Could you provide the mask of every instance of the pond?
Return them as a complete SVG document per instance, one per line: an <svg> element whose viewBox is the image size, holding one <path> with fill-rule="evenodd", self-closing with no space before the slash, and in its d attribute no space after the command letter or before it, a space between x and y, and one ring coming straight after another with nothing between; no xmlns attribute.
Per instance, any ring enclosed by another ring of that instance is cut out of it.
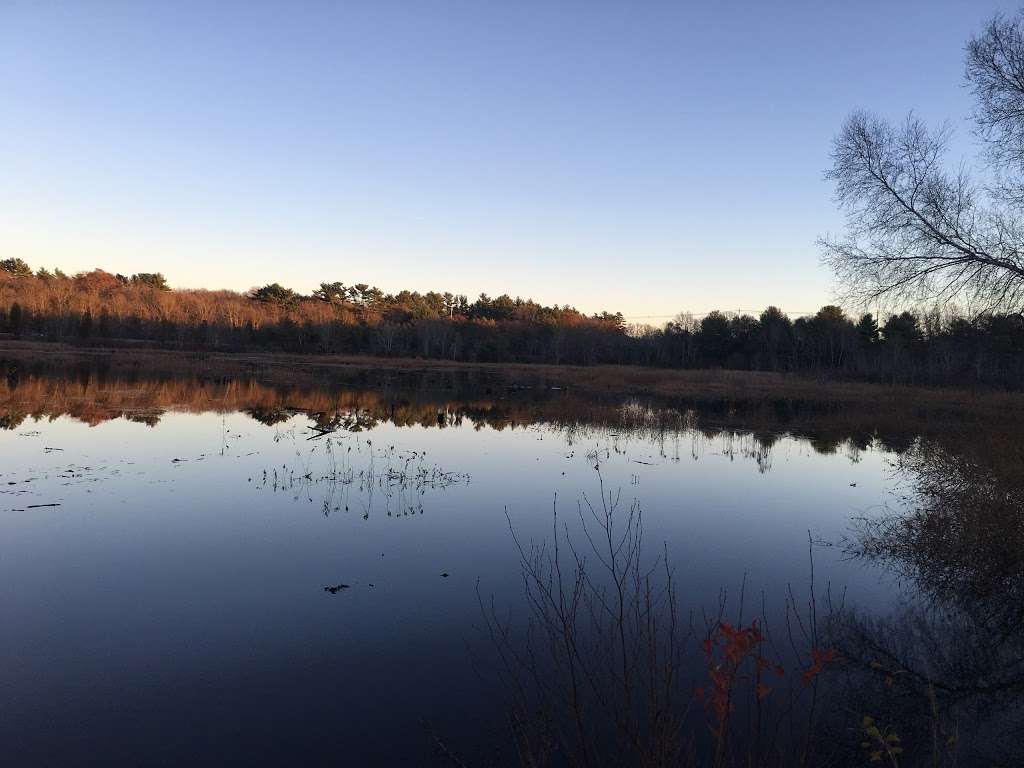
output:
<svg viewBox="0 0 1024 768"><path fill-rule="evenodd" d="M814 607L837 635L811 644L779 642L775 654L788 665L815 646L841 649L847 684L858 658L867 665L841 708L853 747L830 751L837 764L864 762L862 716L895 721L946 685L942 716L957 720L963 765L980 749L1010 750L1024 678L1020 656L1020 453L995 435L939 424L880 427L872 418L789 404L786 411L711 408L623 397L583 398L561 389L397 377L369 386L343 382L298 388L228 377L115 375L87 368L28 372L10 367L0 391L0 696L0 749L10 764L338 764L371 765L481 764L509 752L506 683L489 623L497 617L520 629L532 613L524 592L523 553L545 541L581 539L581 522L610 502L616 516L642 510L643 553L667 556L683 617L699 642L726 616L734 627L758 620L778 629ZM695 692L707 676L699 652L688 658L679 686ZM931 725L900 722L902 739ZM686 717L700 721L709 709L698 702ZM975 730L989 734L980 748L967 735ZM941 639L925 639L926 623Z"/></svg>

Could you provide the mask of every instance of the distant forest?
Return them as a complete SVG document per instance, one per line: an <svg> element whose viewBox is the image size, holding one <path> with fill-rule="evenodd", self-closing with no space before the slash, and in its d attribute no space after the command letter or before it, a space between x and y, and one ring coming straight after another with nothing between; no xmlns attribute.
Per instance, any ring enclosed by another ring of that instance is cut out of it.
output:
<svg viewBox="0 0 1024 768"><path fill-rule="evenodd" d="M403 291L393 295L364 284L324 283L308 297L274 283L247 292L171 289L161 273L118 275L99 270L68 276L59 270L33 269L19 259L0 260L0 336L97 345L140 345L192 350L249 351L412 357L474 362L518 362L583 365L626 364L672 368L719 368L809 373L892 383L978 385L1019 388L1024 380L1024 316L1018 313L988 313L969 318L935 310L917 313L907 311L885 317L848 317L841 308L828 305L812 316L793 319L771 306L758 316L713 312L697 319L682 314L661 328L627 324L620 313L587 315L568 306L548 306L505 295L492 298L482 294L474 301L451 293Z"/></svg>

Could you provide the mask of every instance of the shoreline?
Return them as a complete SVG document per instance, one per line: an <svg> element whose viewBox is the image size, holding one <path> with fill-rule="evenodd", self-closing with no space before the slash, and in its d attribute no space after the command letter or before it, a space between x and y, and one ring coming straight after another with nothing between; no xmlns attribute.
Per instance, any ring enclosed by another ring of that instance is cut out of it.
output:
<svg viewBox="0 0 1024 768"><path fill-rule="evenodd" d="M386 381L388 375L450 376L476 378L512 389L546 388L572 390L575 394L684 400L688 399L768 403L799 400L814 403L871 405L878 408L929 407L968 413L1024 417L1024 393L988 390L970 390L844 381L790 374L755 371L670 369L607 365L587 367L522 363L474 363L406 358L384 358L365 356L311 355L259 352L211 352L113 347L82 347L57 343L2 340L0 344L0 360L42 366L56 366L98 362L115 373L209 376L243 376L274 384L289 385L344 383L356 379L365 385L371 376Z"/></svg>

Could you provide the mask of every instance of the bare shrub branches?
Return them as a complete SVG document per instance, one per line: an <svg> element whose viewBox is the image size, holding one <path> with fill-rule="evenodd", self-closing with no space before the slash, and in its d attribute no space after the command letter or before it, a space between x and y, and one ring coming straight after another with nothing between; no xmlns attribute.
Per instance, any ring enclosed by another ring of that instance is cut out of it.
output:
<svg viewBox="0 0 1024 768"><path fill-rule="evenodd" d="M510 717L521 765L541 765L555 752L565 756L571 765L677 765L683 756L682 726L690 705L690 695L681 691L681 654L694 628L680 621L671 570L664 555L645 565L642 558L643 525L638 502L624 510L619 495L606 492L601 481L599 504L584 496L576 510L586 548L578 547L554 505L551 540L538 544L521 542L509 517L508 521L522 566L524 590L531 613L525 644L519 644L489 606L484 611L488 632L502 656L507 686L515 696Z"/></svg>
<svg viewBox="0 0 1024 768"><path fill-rule="evenodd" d="M834 659L833 652L819 648L816 604L812 595L804 617L791 591L786 602L786 624L796 680L764 654L776 648L763 617L743 625L744 582L735 623L724 619L728 598L723 591L716 613L706 616L700 630L680 611L675 579L664 544L653 553L644 547L643 516L638 502L625 506L619 494L606 491L596 455L599 501L583 495L570 522L561 519L555 498L550 536L540 542L523 542L506 510L509 527L520 561L527 612L526 630L517 631L511 617L504 618L478 593L486 633L499 657L502 688L509 697L509 719L518 765L621 766L748 766L819 765L816 715L819 675Z"/></svg>

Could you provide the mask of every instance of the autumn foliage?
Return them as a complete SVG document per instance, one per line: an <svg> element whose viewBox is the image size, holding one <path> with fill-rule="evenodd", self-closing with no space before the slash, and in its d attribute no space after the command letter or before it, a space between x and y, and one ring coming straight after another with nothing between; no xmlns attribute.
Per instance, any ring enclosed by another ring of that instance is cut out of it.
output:
<svg viewBox="0 0 1024 768"><path fill-rule="evenodd" d="M129 277L96 270L71 276L43 271L33 274L13 269L0 269L0 333L47 340L136 343L142 342L177 348L225 350L261 350L419 357L476 361L519 361L588 364L617 361L627 340L621 316L606 314L588 316L570 307L549 307L527 300L482 295L473 302L454 294L402 292L392 296L365 285L326 284L307 297L275 283L247 292L169 289L160 273L141 273Z"/></svg>
<svg viewBox="0 0 1024 768"><path fill-rule="evenodd" d="M227 290L171 289L161 273L112 274L99 269L71 276L42 269L35 272L19 258L0 261L0 336L107 346L153 346L178 349L224 351L283 351L310 354L372 355L468 362L516 362L583 365L624 364L670 368L803 372L886 383L1020 386L1024 378L1024 316L991 314L965 318L947 311L901 312L882 319L866 314L855 320L837 306L827 306L810 316L793 319L773 306L758 315L712 312L698 319L683 314L661 327L628 325L621 313L586 314L569 306L546 306L527 299L482 294L473 301L454 293L402 291L392 295L365 284L323 283L308 296L274 282L243 293Z"/></svg>

